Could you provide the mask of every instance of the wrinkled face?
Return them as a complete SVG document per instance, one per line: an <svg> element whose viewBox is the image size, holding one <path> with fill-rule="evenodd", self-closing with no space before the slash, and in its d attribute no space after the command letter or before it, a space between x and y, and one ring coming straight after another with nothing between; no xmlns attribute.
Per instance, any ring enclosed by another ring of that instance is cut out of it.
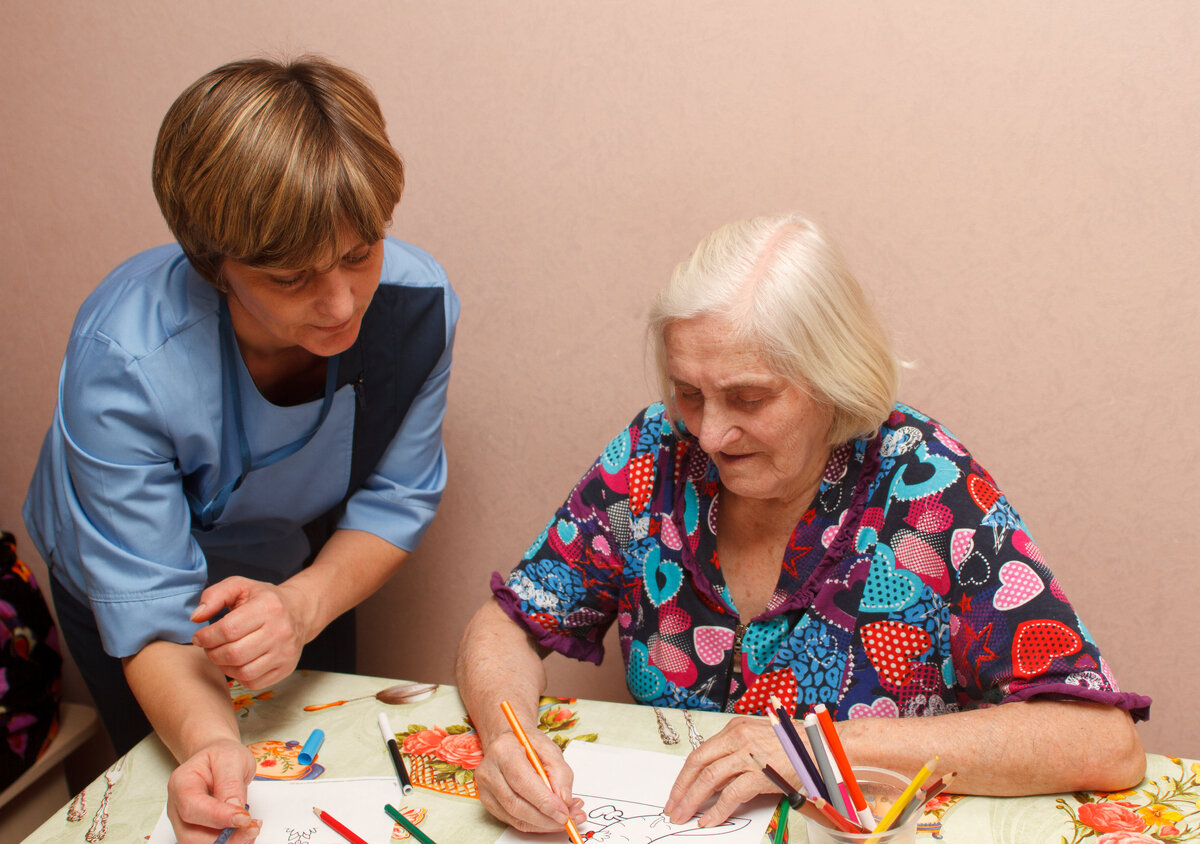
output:
<svg viewBox="0 0 1200 844"><path fill-rule="evenodd" d="M231 317L239 341L264 354L299 346L317 356L329 357L347 350L357 338L362 318L379 284L383 258L383 240L367 244L355 233L343 232L334 251L323 266L297 269L259 268L225 258L221 265L221 277L225 281Z"/></svg>
<svg viewBox="0 0 1200 844"><path fill-rule="evenodd" d="M826 439L833 417L832 409L814 400L797 385L771 372L757 346L736 338L729 321L714 317L701 317L669 324L664 333L667 373L674 390L675 404L689 431L698 437L700 446L715 462L724 488L738 496L789 503L814 492L831 452Z"/></svg>

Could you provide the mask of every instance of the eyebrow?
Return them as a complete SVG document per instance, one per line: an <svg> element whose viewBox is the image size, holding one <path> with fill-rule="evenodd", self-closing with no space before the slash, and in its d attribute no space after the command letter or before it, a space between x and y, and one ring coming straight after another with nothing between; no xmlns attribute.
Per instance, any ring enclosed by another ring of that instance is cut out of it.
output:
<svg viewBox="0 0 1200 844"><path fill-rule="evenodd" d="M734 381L724 384L717 385L716 389L721 392L733 392L750 389L761 389L772 390L776 389L776 382L777 376L763 376L771 380L752 381ZM694 389L698 389L694 384L682 379L668 375L668 380L676 387L690 387Z"/></svg>

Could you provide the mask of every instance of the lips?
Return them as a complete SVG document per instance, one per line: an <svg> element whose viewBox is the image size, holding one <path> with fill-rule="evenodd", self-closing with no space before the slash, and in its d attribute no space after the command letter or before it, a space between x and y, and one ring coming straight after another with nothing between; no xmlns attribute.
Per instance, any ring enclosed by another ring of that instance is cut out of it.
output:
<svg viewBox="0 0 1200 844"><path fill-rule="evenodd" d="M313 328L321 332L331 334L339 333L350 327L354 320L353 317L340 324L328 327L314 325Z"/></svg>

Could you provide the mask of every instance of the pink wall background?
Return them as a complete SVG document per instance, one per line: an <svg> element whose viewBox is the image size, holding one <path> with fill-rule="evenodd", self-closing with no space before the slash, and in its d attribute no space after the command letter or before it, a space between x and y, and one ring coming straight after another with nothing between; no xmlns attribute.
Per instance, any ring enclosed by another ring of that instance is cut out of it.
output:
<svg viewBox="0 0 1200 844"><path fill-rule="evenodd" d="M251 54L325 53L364 73L375 85L410 181L392 230L441 259L464 302L446 430L453 477L439 517L414 561L361 609L362 673L450 682L457 638L495 569L508 570L607 439L652 397L641 326L653 292L700 237L727 219L796 208L828 227L886 314L902 353L916 365L905 377L904 399L941 420L976 452L1017 506L1125 687L1154 696L1154 719L1141 729L1148 750L1200 758L1195 556L1200 522L1187 503L1196 499L1200 295L1194 279L1200 260L1200 50L1200 6L1188 0L984 4L775 0L743 2L290 2L0 3L2 274L0 356L7 366L0 422L0 521L34 558L18 512L53 403L57 369L76 307L113 264L168 237L149 188L150 153L162 113L184 85L221 62ZM553 692L627 700L617 658L599 669L552 659ZM71 667L67 695L87 695ZM107 762L98 745L88 775Z"/></svg>

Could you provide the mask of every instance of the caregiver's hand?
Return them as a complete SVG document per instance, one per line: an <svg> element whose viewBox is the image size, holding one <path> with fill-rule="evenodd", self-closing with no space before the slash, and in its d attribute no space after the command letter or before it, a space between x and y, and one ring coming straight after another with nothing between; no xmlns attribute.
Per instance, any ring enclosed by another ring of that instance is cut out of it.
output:
<svg viewBox="0 0 1200 844"><path fill-rule="evenodd" d="M779 793L750 757L751 753L759 760L781 772L791 770L776 736L766 718L739 717L729 721L721 731L705 741L689 755L674 784L664 810L672 823L681 824L692 818L700 807L716 793L719 797L700 819L699 826L710 827L723 823L741 805L762 793Z"/></svg>
<svg viewBox="0 0 1200 844"><path fill-rule="evenodd" d="M531 729L526 732L550 779L553 791L547 788L530 763L520 743L512 732L503 732L485 748L483 760L474 772L481 802L493 816L512 827L525 832L561 832L568 817L581 825L585 820L582 800L571 796L573 774L557 745L538 730Z"/></svg>
<svg viewBox="0 0 1200 844"><path fill-rule="evenodd" d="M224 829L231 827L235 829L227 844L248 844L256 839L262 824L245 810L247 787L255 772L255 761L249 750L236 741L226 738L207 746L179 765L168 780L167 812L179 844L211 844Z"/></svg>
<svg viewBox="0 0 1200 844"><path fill-rule="evenodd" d="M308 629L315 612L311 600L300 590L287 584L275 585L236 576L227 578L205 589L191 621L206 622L228 607L230 611L220 620L197 631L192 638L192 644L205 650L208 659L225 673L249 689L259 689L273 684L289 675L297 666L303 647L320 631Z"/></svg>

